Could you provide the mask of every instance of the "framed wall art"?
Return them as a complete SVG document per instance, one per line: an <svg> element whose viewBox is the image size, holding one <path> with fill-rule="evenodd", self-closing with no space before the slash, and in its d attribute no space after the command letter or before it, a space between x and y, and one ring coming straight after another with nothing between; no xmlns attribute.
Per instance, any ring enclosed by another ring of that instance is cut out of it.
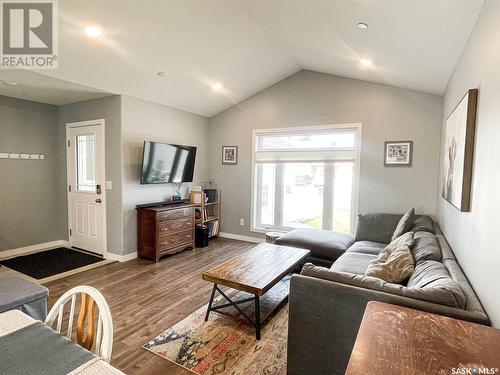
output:
<svg viewBox="0 0 500 375"><path fill-rule="evenodd" d="M389 167L408 167L412 165L413 141L387 141L384 145L384 166Z"/></svg>
<svg viewBox="0 0 500 375"><path fill-rule="evenodd" d="M472 175L475 131L477 105L478 89L470 89L446 120L445 137L444 141L442 197L461 211L466 212L470 211L470 202Z"/></svg>
<svg viewBox="0 0 500 375"><path fill-rule="evenodd" d="M238 146L222 146L222 164L226 164L235 165L237 164L238 150Z"/></svg>

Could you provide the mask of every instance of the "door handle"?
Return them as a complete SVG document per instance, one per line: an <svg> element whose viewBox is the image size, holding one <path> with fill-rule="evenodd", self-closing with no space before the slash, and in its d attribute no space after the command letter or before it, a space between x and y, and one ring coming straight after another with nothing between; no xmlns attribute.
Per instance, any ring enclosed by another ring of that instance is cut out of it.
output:
<svg viewBox="0 0 500 375"><path fill-rule="evenodd" d="M96 204L97 203L101 203L103 201L99 198L97 199L95 199Z"/></svg>

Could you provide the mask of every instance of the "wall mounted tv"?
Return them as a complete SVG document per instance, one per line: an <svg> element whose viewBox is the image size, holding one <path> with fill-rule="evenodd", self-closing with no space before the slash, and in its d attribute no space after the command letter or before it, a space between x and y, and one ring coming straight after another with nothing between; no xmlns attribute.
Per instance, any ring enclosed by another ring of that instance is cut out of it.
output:
<svg viewBox="0 0 500 375"><path fill-rule="evenodd" d="M193 182L193 177L196 152L196 147L161 143L146 141L144 143L142 164L140 180L140 184L161 184L172 183Z"/></svg>

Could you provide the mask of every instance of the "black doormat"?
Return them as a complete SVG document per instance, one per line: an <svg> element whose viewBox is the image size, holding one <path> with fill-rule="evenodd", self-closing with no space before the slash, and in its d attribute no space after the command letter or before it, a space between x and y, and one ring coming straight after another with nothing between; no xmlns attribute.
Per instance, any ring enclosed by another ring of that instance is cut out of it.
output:
<svg viewBox="0 0 500 375"><path fill-rule="evenodd" d="M20 256L2 261L0 263L9 268L37 279L41 279L61 273L99 262L105 259L68 248L56 248L24 256Z"/></svg>

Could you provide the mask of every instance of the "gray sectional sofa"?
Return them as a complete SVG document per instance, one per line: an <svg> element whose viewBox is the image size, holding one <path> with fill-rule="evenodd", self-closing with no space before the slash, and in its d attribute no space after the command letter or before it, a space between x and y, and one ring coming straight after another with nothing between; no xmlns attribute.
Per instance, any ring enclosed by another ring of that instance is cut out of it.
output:
<svg viewBox="0 0 500 375"><path fill-rule="evenodd" d="M491 322L456 260L451 249L436 223L428 216L418 216L410 230L414 232L415 243L411 251L415 262L415 270L408 280L401 284L387 283L377 278L364 275L368 265L388 243L402 215L384 214L359 215L355 236L325 231L301 229L290 232L278 239L277 244L306 248L311 251L309 262L304 266L300 275L295 275L291 278L287 369L288 375L303 375L344 374L367 302L375 300L399 305L487 325Z"/></svg>

